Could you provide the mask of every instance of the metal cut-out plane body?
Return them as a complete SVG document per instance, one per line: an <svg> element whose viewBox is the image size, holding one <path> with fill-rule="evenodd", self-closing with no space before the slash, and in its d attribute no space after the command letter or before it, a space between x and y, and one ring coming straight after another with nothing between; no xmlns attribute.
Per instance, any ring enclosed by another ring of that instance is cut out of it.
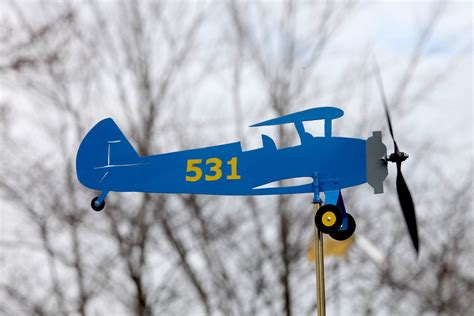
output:
<svg viewBox="0 0 474 316"><path fill-rule="evenodd" d="M93 200L92 207L97 210L103 202L107 194L112 191L121 192L180 193L218 195L258 195L312 193L319 197L319 192L326 192L326 203L337 205L343 210L344 226L346 221L345 210L339 190L369 182L374 188L376 193L383 193L383 181L387 175L387 165L380 159L386 156L386 148L381 141L381 132L376 132L367 140L332 136L332 120L342 116L344 111L333 107L320 107L290 114L253 125L254 126L265 126L291 123L295 125L301 142L298 146L278 149L270 137L262 135L263 147L243 152L239 142L209 147L142 157L137 153L112 119L105 119L96 124L83 139L77 154L76 164L78 180L86 187L103 192L101 196ZM303 121L325 120L325 136L315 137L305 131ZM308 177L311 183L293 186L277 187L265 187L269 184L283 180Z"/></svg>

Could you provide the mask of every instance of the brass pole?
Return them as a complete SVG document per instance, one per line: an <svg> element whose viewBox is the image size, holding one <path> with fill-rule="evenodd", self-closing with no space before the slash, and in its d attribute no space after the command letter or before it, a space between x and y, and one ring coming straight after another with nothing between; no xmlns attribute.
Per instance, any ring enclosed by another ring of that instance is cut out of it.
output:
<svg viewBox="0 0 474 316"><path fill-rule="evenodd" d="M317 304L317 316L326 316L325 307L325 294L324 271L324 257L323 238L323 234L317 228L316 224L314 222L314 233L315 249L317 256L315 261L316 275L316 282ZM314 203L314 216L320 207L320 203Z"/></svg>

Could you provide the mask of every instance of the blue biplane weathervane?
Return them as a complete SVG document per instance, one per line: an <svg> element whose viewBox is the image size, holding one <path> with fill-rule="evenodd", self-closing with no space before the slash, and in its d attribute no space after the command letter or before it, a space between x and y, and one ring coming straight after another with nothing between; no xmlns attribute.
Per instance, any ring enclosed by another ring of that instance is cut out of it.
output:
<svg viewBox="0 0 474 316"><path fill-rule="evenodd" d="M310 193L314 194L313 203L321 203L319 193L325 192L325 203L315 214L315 221L319 230L338 240L345 240L353 234L356 225L353 218L346 210L341 192L342 189L366 183L370 184L376 193L383 193L383 183L388 173L387 162L394 162L397 166L397 175L396 184L400 202L414 247L418 252L418 238L414 205L409 191L401 172L401 163L409 156L399 151L396 141L394 141L395 152L388 157L381 132L374 132L367 140L332 136L332 120L342 117L343 111L334 107L318 107L282 116L253 125L253 127L286 124L294 124L302 144L293 147L278 149L272 139L266 135L262 135L262 147L258 149L243 151L240 142L142 157L138 154L119 128L111 118L104 119L95 125L84 138L78 150L76 164L78 179L85 187L103 192L92 200L91 207L98 212L104 208L106 195L111 191L122 192L179 193L217 195L264 195ZM303 121L324 120L324 136L316 137L305 131ZM267 187L272 183L295 178L309 178L311 183L282 187ZM393 139L393 132L385 98L382 94L390 131Z"/></svg>

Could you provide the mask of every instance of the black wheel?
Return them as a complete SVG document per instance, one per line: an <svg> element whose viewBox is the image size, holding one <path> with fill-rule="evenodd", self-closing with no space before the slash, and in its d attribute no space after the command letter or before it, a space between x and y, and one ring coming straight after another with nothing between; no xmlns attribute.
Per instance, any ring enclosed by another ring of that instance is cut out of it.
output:
<svg viewBox="0 0 474 316"><path fill-rule="evenodd" d="M343 214L341 210L335 205L330 204L326 204L321 207L317 212L315 216L315 223L317 227L320 231L324 233L329 234L338 230L342 223L343 218Z"/></svg>
<svg viewBox="0 0 474 316"><path fill-rule="evenodd" d="M91 206L93 210L98 212L102 210L105 206L105 199L101 204L97 204L99 197L94 197L91 202Z"/></svg>
<svg viewBox="0 0 474 316"><path fill-rule="evenodd" d="M356 227L356 223L353 217L348 213L346 213L347 218L348 222L347 223L348 225L347 230L338 230L329 234L333 239L341 241L345 240L351 237L355 231Z"/></svg>

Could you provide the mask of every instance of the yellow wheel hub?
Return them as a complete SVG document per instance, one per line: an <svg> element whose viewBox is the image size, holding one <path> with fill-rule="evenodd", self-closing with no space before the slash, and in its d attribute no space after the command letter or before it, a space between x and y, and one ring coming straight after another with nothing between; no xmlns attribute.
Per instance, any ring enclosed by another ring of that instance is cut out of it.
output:
<svg viewBox="0 0 474 316"><path fill-rule="evenodd" d="M335 224L336 220L336 215L331 211L325 211L322 217L322 224L327 227L331 227Z"/></svg>

